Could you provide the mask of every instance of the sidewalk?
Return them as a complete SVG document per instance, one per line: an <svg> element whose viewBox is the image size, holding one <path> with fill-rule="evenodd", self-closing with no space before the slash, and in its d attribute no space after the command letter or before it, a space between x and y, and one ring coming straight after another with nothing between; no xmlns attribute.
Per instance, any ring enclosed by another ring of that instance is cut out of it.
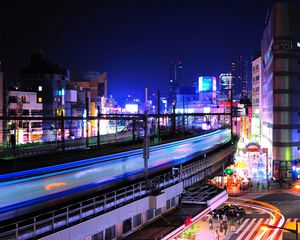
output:
<svg viewBox="0 0 300 240"><path fill-rule="evenodd" d="M270 183L269 187L268 189L268 185L267 181L260 181L260 183L261 184L257 185L256 181L252 188L246 189L240 189L239 185L231 188L227 188L227 190L228 194L232 195L236 195L250 193L260 193L272 191L277 190L288 190L292 188L290 187L289 187L288 183L282 183L282 185L281 185L278 183Z"/></svg>
<svg viewBox="0 0 300 240"><path fill-rule="evenodd" d="M223 240L228 240L232 236L234 232L231 231L230 226L230 221L231 220L227 221L227 228L226 235L224 229L221 230L220 228L221 220L213 219L213 227L211 230L209 227L209 221L210 215L207 215L204 217L195 224L199 223L200 229L198 233L196 234L195 239L198 240L208 239L213 240L218 240L216 239ZM216 232L216 228L219 235L219 239ZM236 224L234 228L237 229L238 226Z"/></svg>

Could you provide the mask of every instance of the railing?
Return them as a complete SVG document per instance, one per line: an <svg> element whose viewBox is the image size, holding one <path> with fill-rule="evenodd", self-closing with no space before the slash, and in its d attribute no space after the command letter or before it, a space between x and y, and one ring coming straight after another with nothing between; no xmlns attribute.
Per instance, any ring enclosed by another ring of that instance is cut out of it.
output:
<svg viewBox="0 0 300 240"><path fill-rule="evenodd" d="M166 174L156 177L146 182L145 181L134 184L96 197L85 200L75 204L69 205L58 210L50 211L16 223L0 227L0 239L16 239L20 240L40 237L63 228L68 227L88 219L99 215L116 208L122 204L147 196L153 191L165 188L174 184L180 181L179 174L166 173Z"/></svg>
<svg viewBox="0 0 300 240"><path fill-rule="evenodd" d="M0 226L0 240L14 239L23 240L33 238L37 238L76 224L83 221L97 216L113 209L114 209L123 204L146 196L150 194L154 191L160 190L170 186L182 180L190 178L198 172L205 170L232 152L234 147L231 146L207 158L186 165L181 169L181 173L175 171L158 176L148 181L143 181L111 192L70 205L64 207L60 209L47 212L19 222L5 226Z"/></svg>

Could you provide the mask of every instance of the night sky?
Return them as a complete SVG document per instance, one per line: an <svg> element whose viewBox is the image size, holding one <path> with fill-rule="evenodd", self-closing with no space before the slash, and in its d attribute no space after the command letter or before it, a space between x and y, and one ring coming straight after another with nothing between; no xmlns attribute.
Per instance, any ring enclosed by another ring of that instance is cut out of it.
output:
<svg viewBox="0 0 300 240"><path fill-rule="evenodd" d="M272 0L199 1L153 0L110 0L104 1L98 0L74 1L6 1L2 0L0 6L0 36L5 42L7 79L11 82L19 80L19 69L29 64L30 54L41 49L49 59L62 65L72 70L96 70L108 72L109 88L109 94L120 97L133 92L142 94L144 87L147 86L154 91L160 88L162 93L167 93L168 73L168 66L171 59L182 59L184 66L184 83L189 86L200 75L217 75L228 70L228 61L238 55L245 55L250 59L256 50L260 48L260 42L267 10L272 4Z"/></svg>

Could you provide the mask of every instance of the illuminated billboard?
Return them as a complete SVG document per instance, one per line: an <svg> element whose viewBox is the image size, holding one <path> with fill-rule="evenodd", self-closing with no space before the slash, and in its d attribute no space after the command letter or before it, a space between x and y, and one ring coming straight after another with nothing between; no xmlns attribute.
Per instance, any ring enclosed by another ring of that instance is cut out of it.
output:
<svg viewBox="0 0 300 240"><path fill-rule="evenodd" d="M201 92L212 92L216 91L216 77L210 76L200 76L198 80L198 91Z"/></svg>
<svg viewBox="0 0 300 240"><path fill-rule="evenodd" d="M129 113L138 113L138 104L126 104L125 107L126 112Z"/></svg>

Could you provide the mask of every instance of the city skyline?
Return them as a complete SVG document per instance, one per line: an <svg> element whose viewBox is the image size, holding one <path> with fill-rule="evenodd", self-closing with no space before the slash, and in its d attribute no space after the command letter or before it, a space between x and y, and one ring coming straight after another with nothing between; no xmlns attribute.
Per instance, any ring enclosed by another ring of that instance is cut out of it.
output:
<svg viewBox="0 0 300 240"><path fill-rule="evenodd" d="M218 5L211 3L199 3L192 1L184 3L177 1L143 1L143 3L136 1L126 2L116 1L104 2L90 1L83 4L77 1L60 3L56 2L41 3L32 1L18 4L20 8L16 9L12 3L4 3L1 12L1 27L0 36L4 39L6 50L6 76L10 81L19 81L19 68L29 65L30 54L40 49L44 51L51 60L74 71L89 70L107 71L109 80L108 87L112 95L121 97L123 93L132 91L139 92L146 87L155 92L160 87L162 94L167 95L168 75L168 66L170 61L179 58L183 60L183 81L185 85L190 85L201 75L218 75L223 72L228 72L228 61L235 56L243 55L250 59L254 52L259 48L265 16L272 1L231 1L224 3L217 1ZM251 10L255 11L255 18L251 18ZM55 10L58 5L60 10Z"/></svg>

